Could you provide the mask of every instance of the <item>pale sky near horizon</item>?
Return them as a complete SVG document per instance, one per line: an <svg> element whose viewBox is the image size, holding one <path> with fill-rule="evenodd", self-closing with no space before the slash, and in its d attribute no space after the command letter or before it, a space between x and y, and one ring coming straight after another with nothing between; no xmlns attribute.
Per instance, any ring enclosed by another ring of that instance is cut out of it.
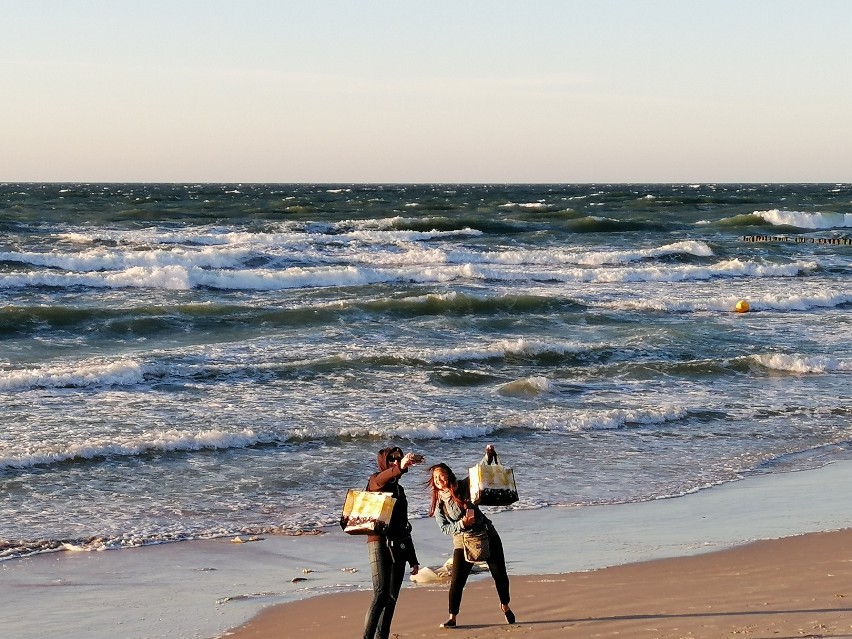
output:
<svg viewBox="0 0 852 639"><path fill-rule="evenodd" d="M852 0L545 0L487 1L159 0L0 0L3 34L0 44L0 181L163 182L849 182L852 173Z"/></svg>

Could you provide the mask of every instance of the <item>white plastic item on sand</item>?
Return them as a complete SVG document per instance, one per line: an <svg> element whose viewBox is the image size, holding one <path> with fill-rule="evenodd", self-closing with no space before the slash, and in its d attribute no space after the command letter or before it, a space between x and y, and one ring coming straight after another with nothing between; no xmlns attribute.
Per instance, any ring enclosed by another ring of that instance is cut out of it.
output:
<svg viewBox="0 0 852 639"><path fill-rule="evenodd" d="M421 567L416 575L411 575L410 580L415 583L421 584L430 583L436 583L442 581L442 579L436 571L428 567Z"/></svg>

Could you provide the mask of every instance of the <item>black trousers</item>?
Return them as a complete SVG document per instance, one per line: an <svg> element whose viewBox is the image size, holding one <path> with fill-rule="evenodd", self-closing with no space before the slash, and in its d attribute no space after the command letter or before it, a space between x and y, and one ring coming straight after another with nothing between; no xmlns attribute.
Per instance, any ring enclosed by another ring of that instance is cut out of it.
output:
<svg viewBox="0 0 852 639"><path fill-rule="evenodd" d="M509 581L502 542L498 534L494 531L489 535L490 555L487 563L495 584L501 604L509 605L510 595ZM464 587L474 565L464 559L464 550L460 548L454 549L449 594L449 614L454 615L459 613Z"/></svg>

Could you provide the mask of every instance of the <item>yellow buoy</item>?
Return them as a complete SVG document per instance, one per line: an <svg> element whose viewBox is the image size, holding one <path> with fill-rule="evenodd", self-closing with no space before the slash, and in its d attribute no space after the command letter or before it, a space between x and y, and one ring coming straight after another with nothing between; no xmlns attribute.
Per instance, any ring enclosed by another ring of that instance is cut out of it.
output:
<svg viewBox="0 0 852 639"><path fill-rule="evenodd" d="M750 307L749 303L745 300L739 300L735 306L735 311L739 313L745 313L749 311Z"/></svg>

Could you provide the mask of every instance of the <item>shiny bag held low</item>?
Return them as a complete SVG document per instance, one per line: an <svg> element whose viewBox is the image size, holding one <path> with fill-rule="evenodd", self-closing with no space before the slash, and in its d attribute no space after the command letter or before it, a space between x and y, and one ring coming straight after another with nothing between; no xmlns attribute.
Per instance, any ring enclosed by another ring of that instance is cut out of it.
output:
<svg viewBox="0 0 852 639"><path fill-rule="evenodd" d="M469 469L471 499L473 503L482 506L503 506L511 504L519 500L513 470L499 463L496 454L493 458L494 463L481 463Z"/></svg>
<svg viewBox="0 0 852 639"><path fill-rule="evenodd" d="M382 534L387 530L396 500L390 493L357 490L349 489L347 493L340 521L341 528L347 533L355 535L368 534Z"/></svg>
<svg viewBox="0 0 852 639"><path fill-rule="evenodd" d="M490 557L490 538L487 530L477 532L467 532L463 533L463 548L465 560L471 563L483 561L487 561Z"/></svg>

